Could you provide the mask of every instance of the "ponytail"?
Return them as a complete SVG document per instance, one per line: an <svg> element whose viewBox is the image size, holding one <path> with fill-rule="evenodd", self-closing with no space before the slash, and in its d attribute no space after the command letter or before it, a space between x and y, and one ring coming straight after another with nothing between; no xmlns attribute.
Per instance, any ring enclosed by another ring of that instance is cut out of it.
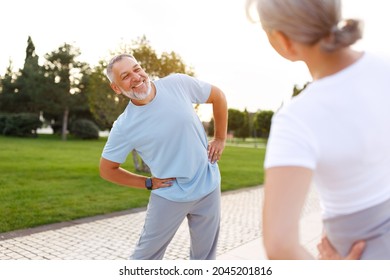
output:
<svg viewBox="0 0 390 280"><path fill-rule="evenodd" d="M358 40L362 38L362 30L363 25L361 21L353 19L349 19L340 22L338 25L333 26L329 34L325 37L320 40L320 44L321 48L325 51L330 52L340 49L344 47L347 47L353 44Z"/></svg>

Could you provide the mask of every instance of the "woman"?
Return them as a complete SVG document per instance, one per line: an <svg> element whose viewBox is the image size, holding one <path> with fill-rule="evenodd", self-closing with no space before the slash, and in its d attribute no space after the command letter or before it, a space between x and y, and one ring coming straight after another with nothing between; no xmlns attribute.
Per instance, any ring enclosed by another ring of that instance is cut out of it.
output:
<svg viewBox="0 0 390 280"><path fill-rule="evenodd" d="M366 244L361 259L390 259L390 60L367 52L354 51L350 46L362 37L361 24L358 20L341 20L341 2L337 0L248 0L248 8L255 4L263 28L273 48L282 56L291 61L302 61L307 65L313 80L303 92L286 105L274 116L265 161L265 195L263 221L264 244L269 259L307 259L314 258L299 244L299 220L304 200L312 181L319 192L323 213L324 231L329 241L328 248L333 247L344 258L357 241L364 240Z"/></svg>

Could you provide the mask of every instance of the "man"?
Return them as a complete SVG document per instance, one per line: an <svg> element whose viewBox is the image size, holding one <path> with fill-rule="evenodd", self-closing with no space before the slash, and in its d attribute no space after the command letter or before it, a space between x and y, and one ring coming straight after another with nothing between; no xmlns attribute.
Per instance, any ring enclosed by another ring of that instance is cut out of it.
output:
<svg viewBox="0 0 390 280"><path fill-rule="evenodd" d="M191 237L190 259L216 259L216 247L219 233L220 213L220 175L217 163L224 149L227 129L227 103L224 93L217 87L183 74L176 74L151 82L148 76L133 56L126 53L113 57L107 67L107 75L116 94L122 94L130 99L128 106L115 122L103 151L100 163L100 173L102 178L120 185L152 191L148 205L144 227L131 259L162 259L169 243L183 220L187 216ZM209 143L203 127L193 107L194 103L212 103L215 128L215 136ZM150 168L152 175L150 178L132 173L119 167L134 148Z"/></svg>

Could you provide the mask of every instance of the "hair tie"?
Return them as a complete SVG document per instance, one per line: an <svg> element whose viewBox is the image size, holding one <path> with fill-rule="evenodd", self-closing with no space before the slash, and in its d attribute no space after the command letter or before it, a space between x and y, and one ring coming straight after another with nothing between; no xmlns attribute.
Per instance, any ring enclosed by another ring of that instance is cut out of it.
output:
<svg viewBox="0 0 390 280"><path fill-rule="evenodd" d="M333 34L339 31L339 27L337 23L336 25L333 25L330 31L331 34Z"/></svg>
<svg viewBox="0 0 390 280"><path fill-rule="evenodd" d="M331 32L334 33L338 31L340 31L351 25L352 20L342 20L340 21L335 25L331 28Z"/></svg>

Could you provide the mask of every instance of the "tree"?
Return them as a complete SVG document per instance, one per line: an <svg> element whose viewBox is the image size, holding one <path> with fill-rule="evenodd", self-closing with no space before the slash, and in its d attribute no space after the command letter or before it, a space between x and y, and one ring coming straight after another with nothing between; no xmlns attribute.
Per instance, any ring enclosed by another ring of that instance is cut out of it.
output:
<svg viewBox="0 0 390 280"><path fill-rule="evenodd" d="M9 65L6 70L4 77L2 77L1 82L0 106L0 111L3 112L12 113L17 112L17 107L18 105L15 99L17 99L15 97L18 91L16 84L16 80L17 76L13 71L12 61L10 59L9 64Z"/></svg>
<svg viewBox="0 0 390 280"><path fill-rule="evenodd" d="M211 137L214 136L214 118L211 118L210 122L209 123L208 128L207 135Z"/></svg>
<svg viewBox="0 0 390 280"><path fill-rule="evenodd" d="M129 53L133 55L144 69L151 79L161 78L173 73L184 73L194 77L195 74L192 68L187 66L182 59L179 54L172 51L170 52L164 52L160 55L157 54L156 50L153 49L145 35L135 40L130 44L122 44L118 50L112 54Z"/></svg>
<svg viewBox="0 0 390 280"><path fill-rule="evenodd" d="M133 55L137 60L143 69L144 69L151 79L155 79L162 76L160 72L161 66L161 62L156 52L152 47L149 42L146 38L146 36L143 36L133 41L130 45L126 44L122 44L120 51L117 53L128 53Z"/></svg>
<svg viewBox="0 0 390 280"><path fill-rule="evenodd" d="M121 114L128 103L128 99L123 98L114 93L109 84L109 82L104 72L106 65L105 61L100 61L98 65L93 69L89 77L89 81L86 90L86 94L88 98L88 102L90 110L98 126L103 130L112 128L113 123L120 114Z"/></svg>
<svg viewBox="0 0 390 280"><path fill-rule="evenodd" d="M250 136L250 120L249 113L246 108L243 112L236 109L229 109L228 112L228 131L233 134L234 137L245 139Z"/></svg>
<svg viewBox="0 0 390 280"><path fill-rule="evenodd" d="M39 58L35 51L35 47L33 41L29 35L27 42L26 55L24 65L22 70L21 68L20 74L17 78L16 83L18 90L19 99L23 100L22 102L18 102L21 104L20 112L27 112L35 114L38 116L40 115L40 111L43 110L43 96L45 79L44 76L43 69L38 62Z"/></svg>
<svg viewBox="0 0 390 280"><path fill-rule="evenodd" d="M304 84L302 88L300 88L296 85L294 85L292 97L294 97L300 94L309 84L309 82L308 82Z"/></svg>
<svg viewBox="0 0 390 280"><path fill-rule="evenodd" d="M244 113L236 109L229 109L228 112L228 131L233 133L234 137L240 137L240 130L242 126L243 128L244 122Z"/></svg>
<svg viewBox="0 0 390 280"><path fill-rule="evenodd" d="M160 61L160 69L158 74L162 77L166 76L172 73L185 73L191 76L195 76L192 68L188 68L185 64L180 56L174 52L166 53L168 52L164 52L161 54Z"/></svg>
<svg viewBox="0 0 390 280"><path fill-rule="evenodd" d="M237 135L236 136L241 138L245 140L247 138L250 136L250 131L249 114L246 108L244 111L245 112L241 112L242 116L242 122L237 131Z"/></svg>
<svg viewBox="0 0 390 280"><path fill-rule="evenodd" d="M267 110L265 111L261 111L256 114L254 124L256 130L256 134L262 137L268 138L270 132L271 122L274 112L272 111Z"/></svg>
<svg viewBox="0 0 390 280"><path fill-rule="evenodd" d="M7 71L2 81L2 85L3 83L0 109L5 112L14 113L31 113L39 116L40 112L42 109L42 97L44 81L43 70L38 62L39 58L36 54L34 43L29 35L27 42L25 61L23 68L16 73L12 72L12 64L10 61L10 65L7 69Z"/></svg>
<svg viewBox="0 0 390 280"><path fill-rule="evenodd" d="M87 72L88 66L84 63L75 60L80 54L79 49L71 45L65 43L54 51L45 55L46 60L45 67L46 86L45 93L45 100L47 101L45 105L44 115L46 119L51 119L55 122L60 124L62 139L66 141L68 127L69 115L72 110L80 109L80 107L87 107L87 98L81 94L81 85L85 82L83 79L83 72Z"/></svg>

